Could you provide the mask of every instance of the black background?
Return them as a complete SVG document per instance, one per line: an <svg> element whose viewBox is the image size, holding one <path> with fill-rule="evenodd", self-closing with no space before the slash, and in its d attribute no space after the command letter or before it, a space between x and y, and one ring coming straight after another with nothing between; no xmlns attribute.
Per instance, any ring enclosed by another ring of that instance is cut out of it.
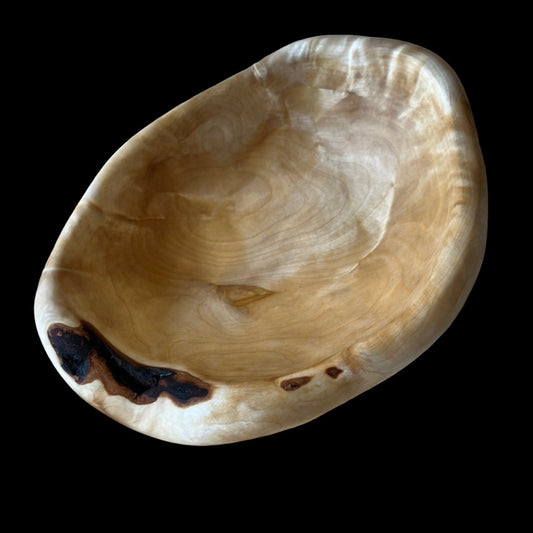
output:
<svg viewBox="0 0 533 533"><path fill-rule="evenodd" d="M497 123L503 121L504 110L493 103L500 94L492 79L504 53L497 45L495 27L502 22L498 13L472 11L468 14L456 5L437 11L415 8L361 10L357 5L297 8L298 13L288 14L289 5L219 5L196 8L142 6L115 11L90 7L32 11L29 25L22 14L12 20L18 30L10 42L18 78L11 82L16 92L8 103L18 116L16 144L25 148L18 158L14 178L19 212L32 213L31 227L17 230L18 253L13 276L24 270L24 282L20 284L17 354L24 366L17 366L15 383L14 420L4 438L15 446L10 457L21 466L17 481L28 490L54 494L60 506L87 511L87 498L107 502L110 493L134 495L143 503L148 495L174 495L181 506L187 496L213 505L230 492L234 503L223 508L239 523L244 506L264 520L288 509L294 514L296 497L304 498L306 511L290 517L290 527L297 526L302 515L369 517L357 502L371 500L385 511L399 499L407 501L395 515L409 521L421 516L414 503L423 497L440 521L454 521L461 513L475 524L481 515L496 512L483 495L501 491L497 478L511 467L495 443L509 428L500 398L504 376L495 370L502 355L498 345L494 303L497 293L498 211L504 203ZM67 218L101 166L133 134L174 106L297 39L323 34L349 34L388 37L416 43L442 56L458 74L469 97L487 167L490 201L489 237L484 265L468 301L450 328L428 351L396 376L315 421L275 435L241 443L209 447L192 447L160 442L119 425L78 398L51 366L33 326L33 297L42 268ZM82 490L93 482L106 487L105 493Z"/></svg>

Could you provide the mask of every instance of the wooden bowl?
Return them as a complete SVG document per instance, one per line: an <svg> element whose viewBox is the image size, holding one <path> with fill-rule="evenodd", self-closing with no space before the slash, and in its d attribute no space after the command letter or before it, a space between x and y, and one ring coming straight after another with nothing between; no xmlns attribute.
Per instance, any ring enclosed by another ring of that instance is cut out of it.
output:
<svg viewBox="0 0 533 533"><path fill-rule="evenodd" d="M60 374L81 397L116 420L143 433L172 442L201 445L233 442L274 433L311 420L384 380L415 359L441 335L460 310L476 278L484 253L487 222L487 195L484 165L466 95L454 72L439 57L415 45L392 40L350 36L322 36L295 42L166 113L125 143L102 168L81 199L62 232L43 271L35 299L36 324L45 350Z"/></svg>

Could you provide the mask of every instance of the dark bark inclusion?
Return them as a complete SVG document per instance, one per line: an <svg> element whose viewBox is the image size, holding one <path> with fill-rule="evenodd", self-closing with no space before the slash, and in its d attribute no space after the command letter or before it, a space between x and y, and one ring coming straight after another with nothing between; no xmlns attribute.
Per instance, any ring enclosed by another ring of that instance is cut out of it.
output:
<svg viewBox="0 0 533 533"><path fill-rule="evenodd" d="M281 388L287 391L293 391L298 389L309 382L312 378L312 376L304 376L300 377L292 378L284 380L280 383Z"/></svg>
<svg viewBox="0 0 533 533"><path fill-rule="evenodd" d="M62 368L79 384L87 384L99 378L109 395L119 394L136 404L147 404L156 401L161 394L165 393L181 408L209 399L212 386L187 372L143 365L135 363L109 345L103 337L88 323L83 322L79 327L72 327L62 324L52 324L48 330L48 337L60 361Z"/></svg>
<svg viewBox="0 0 533 533"><path fill-rule="evenodd" d="M335 379L344 371L334 366L332 367L328 367L325 371L326 374L332 378Z"/></svg>

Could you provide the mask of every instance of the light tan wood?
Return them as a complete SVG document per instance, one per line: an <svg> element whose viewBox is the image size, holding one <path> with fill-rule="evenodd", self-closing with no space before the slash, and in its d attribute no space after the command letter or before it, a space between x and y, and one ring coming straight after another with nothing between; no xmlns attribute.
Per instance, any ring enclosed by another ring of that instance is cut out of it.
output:
<svg viewBox="0 0 533 533"><path fill-rule="evenodd" d="M449 325L462 306L476 278L483 257L486 235L487 197L484 165L466 95L453 70L439 57L415 45L392 40L349 36L326 36L297 41L173 109L134 136L106 163L82 198L60 236L42 274L35 301L36 324L45 349L60 374L80 396L121 423L163 440L196 445L227 443L281 431L315 418L394 374L427 349Z"/></svg>

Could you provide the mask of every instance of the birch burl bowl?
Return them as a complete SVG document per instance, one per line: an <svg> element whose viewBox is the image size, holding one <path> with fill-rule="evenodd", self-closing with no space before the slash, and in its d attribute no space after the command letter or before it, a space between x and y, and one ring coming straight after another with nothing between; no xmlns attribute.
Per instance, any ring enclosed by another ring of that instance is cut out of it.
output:
<svg viewBox="0 0 533 533"><path fill-rule="evenodd" d="M483 258L487 223L487 200L485 170L468 101L457 76L441 58L418 46L393 40L350 36L323 36L295 42L176 107L132 137L107 162L86 191L60 235L40 278L35 301L36 323L44 348L59 373L82 398L117 421L148 435L172 442L201 445L228 443L274 433L311 420L386 379L419 356L445 331L460 310L475 280Z"/></svg>

